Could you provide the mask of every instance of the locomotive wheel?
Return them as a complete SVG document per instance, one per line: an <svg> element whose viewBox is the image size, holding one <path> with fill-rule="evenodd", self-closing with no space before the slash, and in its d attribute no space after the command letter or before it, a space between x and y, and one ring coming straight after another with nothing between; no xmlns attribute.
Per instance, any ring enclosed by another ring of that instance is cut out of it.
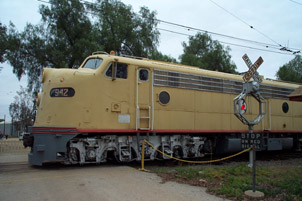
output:
<svg viewBox="0 0 302 201"><path fill-rule="evenodd" d="M76 148L72 147L72 149L71 147L68 155L71 160L76 162L80 161L80 157L79 150Z"/></svg>

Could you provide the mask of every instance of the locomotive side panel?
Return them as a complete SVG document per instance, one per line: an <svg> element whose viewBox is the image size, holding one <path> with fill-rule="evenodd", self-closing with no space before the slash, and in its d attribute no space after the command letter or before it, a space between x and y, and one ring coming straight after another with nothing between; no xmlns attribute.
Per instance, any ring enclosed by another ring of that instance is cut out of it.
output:
<svg viewBox="0 0 302 201"><path fill-rule="evenodd" d="M131 113L130 106L130 97L133 95L129 89L131 86L131 81L133 78L133 74L129 73L130 69L128 65L128 71L127 78L116 78L113 82L111 77L106 77L105 72L100 74L101 80L100 88L103 89L99 92L102 97L102 102L100 103L101 107L101 111L99 114L99 122L97 126L98 129L112 129L116 128L121 129L129 129L131 126L129 121L124 121L124 123L119 123L119 115L127 115L130 117Z"/></svg>
<svg viewBox="0 0 302 201"><path fill-rule="evenodd" d="M294 108L292 102L292 101L273 99L270 100L270 105L271 109L270 114L269 113L271 120L271 130L276 131L286 131L286 130L290 131L294 130L298 130L298 128L295 128L293 125L293 110L299 108ZM282 108L283 104L287 104L288 105L288 109L286 110Z"/></svg>
<svg viewBox="0 0 302 201"><path fill-rule="evenodd" d="M154 97L156 98L155 102L154 115L154 129L177 130L194 130L194 111L195 105L194 96L194 91L163 87L154 87ZM165 104L160 99L160 95L163 91L169 94L169 102Z"/></svg>
<svg viewBox="0 0 302 201"><path fill-rule="evenodd" d="M292 104L293 110L293 128L294 128L301 131L302 129L302 106L301 102L294 102L293 100Z"/></svg>
<svg viewBox="0 0 302 201"><path fill-rule="evenodd" d="M227 130L231 130L231 116L232 104L231 95L227 94L211 92L195 91L196 96L195 101L196 102L195 109L196 107L195 113L196 117L195 122L195 129L200 130L211 131L211 130L215 131L220 130L220 131L224 129Z"/></svg>
<svg viewBox="0 0 302 201"><path fill-rule="evenodd" d="M192 132L199 131L221 131L228 132L247 130L247 127L240 122L233 114L233 100L235 95L224 93L207 92L194 90L182 89L178 89L166 87L155 87L155 95L157 98L155 106L155 124L154 129L180 130L191 130ZM258 102L251 97L247 97L247 101L248 109L246 113L247 118L251 119L256 117L259 109ZM161 104L158 98L161 91L167 91L170 95L170 102L165 105ZM261 130L262 124L255 126L255 129Z"/></svg>

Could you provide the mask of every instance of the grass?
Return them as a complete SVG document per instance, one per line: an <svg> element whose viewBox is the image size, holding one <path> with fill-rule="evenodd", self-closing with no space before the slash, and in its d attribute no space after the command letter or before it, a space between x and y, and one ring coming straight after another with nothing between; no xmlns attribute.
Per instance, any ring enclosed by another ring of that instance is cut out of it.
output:
<svg viewBox="0 0 302 201"><path fill-rule="evenodd" d="M209 192L217 195L235 200L247 199L244 195L244 191L252 189L252 169L246 166L247 165L242 163L240 164L210 168L192 166L180 167L176 167L171 170L171 167L153 170L165 179L168 180L173 180L179 182L202 186L206 186ZM265 196L264 200L285 200L289 201L302 200L302 167L288 166L290 167L279 166L281 167L257 167L256 174L256 190L263 192Z"/></svg>

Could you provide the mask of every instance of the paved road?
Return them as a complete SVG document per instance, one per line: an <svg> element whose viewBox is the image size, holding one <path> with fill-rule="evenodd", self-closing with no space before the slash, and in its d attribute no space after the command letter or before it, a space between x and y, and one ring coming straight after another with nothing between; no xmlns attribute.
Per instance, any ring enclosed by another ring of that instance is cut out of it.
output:
<svg viewBox="0 0 302 201"><path fill-rule="evenodd" d="M156 175L151 173L141 172L131 167L122 165L108 164L88 166L73 166L53 165L45 167L34 167L27 164L26 154L16 153L14 154L0 154L0 200L40 200L81 200L85 201L90 200L113 201L127 200L132 201L158 201L162 200L164 201L171 200L175 201L182 200L187 201L192 200L217 201L224 200L208 194L207 194L203 188L170 182L161 185L161 179Z"/></svg>

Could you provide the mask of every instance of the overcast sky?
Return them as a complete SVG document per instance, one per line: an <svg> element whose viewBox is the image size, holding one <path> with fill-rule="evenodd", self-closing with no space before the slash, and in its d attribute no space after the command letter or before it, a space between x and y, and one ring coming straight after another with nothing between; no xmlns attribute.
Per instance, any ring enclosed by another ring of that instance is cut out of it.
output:
<svg viewBox="0 0 302 201"><path fill-rule="evenodd" d="M121 0L128 5L132 5L134 11L138 12L140 7L145 6L151 10L157 12L157 19L175 23L211 32L273 45L280 45L289 49L302 49L302 0L227 0L188 0L184 1L180 0ZM253 63L260 55L264 61L258 72L266 78L275 78L276 71L284 64L295 57L292 55L285 55L279 53L285 53L272 48L268 48L239 40L233 40L228 37L222 37L215 34L211 37L222 42L226 47L226 43L236 44L238 46L230 45L232 58L236 65L239 72L245 72L247 68L241 57L247 53ZM44 4L36 0L0 0L0 20L4 25L9 25L9 21L13 22L19 31L23 31L26 23L37 24L41 19L38 11L39 5ZM159 50L163 53L178 59L183 50L182 42L188 42L188 35L195 35L197 31L170 25L163 23L159 23L158 28L180 33L185 35L178 34L165 31L161 31ZM23 78L20 83L12 72L12 68L7 64L0 64L3 68L0 74L0 119L6 114L6 118L10 119L8 110L9 104L13 101L17 91L20 89L20 85L26 86L26 78ZM258 50L258 49L280 52L276 53ZM250 29L251 25L255 29ZM243 46L248 47L239 47L238 45Z"/></svg>

